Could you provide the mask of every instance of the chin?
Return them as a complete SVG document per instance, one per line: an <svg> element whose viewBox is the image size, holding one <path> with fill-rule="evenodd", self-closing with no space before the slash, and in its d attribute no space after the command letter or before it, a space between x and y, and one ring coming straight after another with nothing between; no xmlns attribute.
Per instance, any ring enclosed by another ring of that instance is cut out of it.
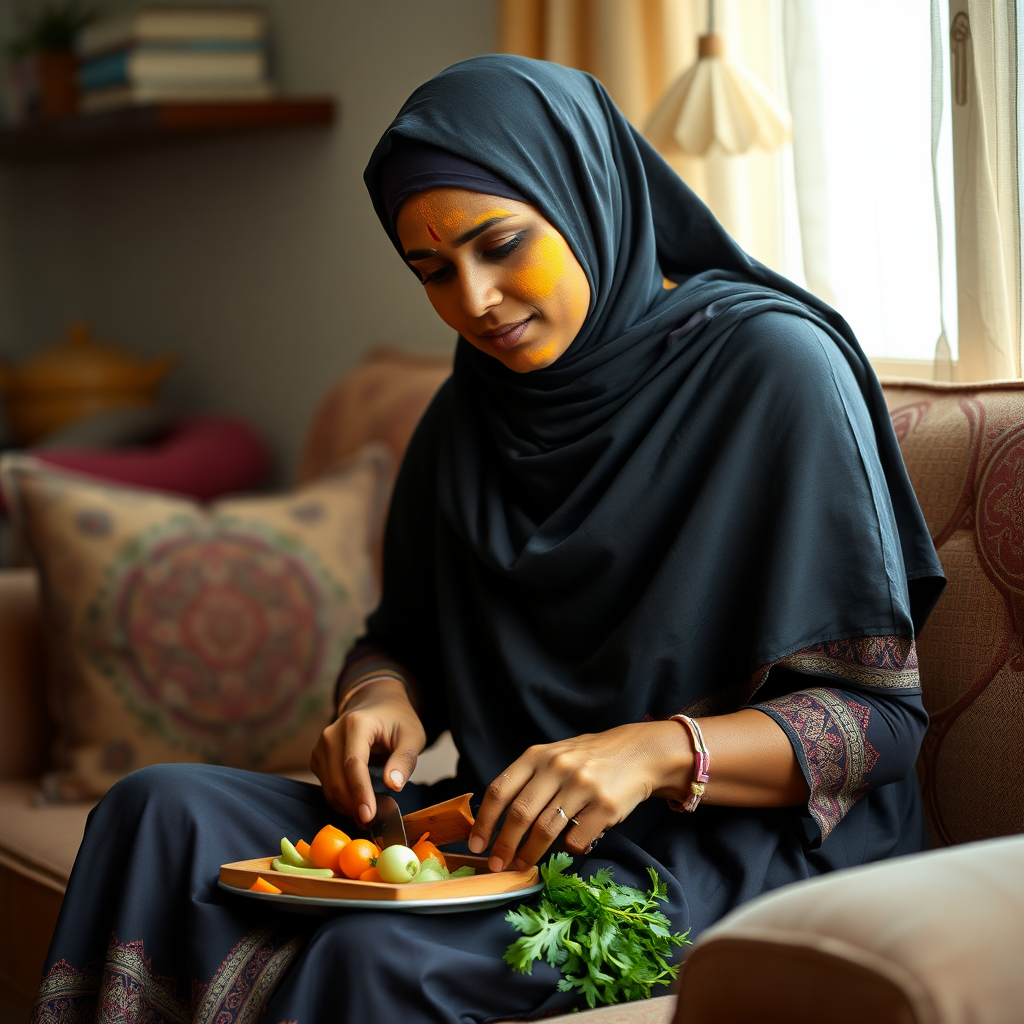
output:
<svg viewBox="0 0 1024 1024"><path fill-rule="evenodd" d="M562 353L562 349L555 343L525 345L501 353L491 352L498 359L509 369L518 373L526 373L544 368L554 363Z"/></svg>

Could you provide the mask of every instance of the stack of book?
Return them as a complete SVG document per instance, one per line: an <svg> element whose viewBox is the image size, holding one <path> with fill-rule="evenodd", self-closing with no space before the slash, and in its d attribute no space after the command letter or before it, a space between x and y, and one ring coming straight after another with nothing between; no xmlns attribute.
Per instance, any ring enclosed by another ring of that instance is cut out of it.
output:
<svg viewBox="0 0 1024 1024"><path fill-rule="evenodd" d="M274 92L267 76L266 13L259 7L153 5L123 16L97 21L85 27L78 38L80 109L87 113L144 103L175 101L210 101L266 99Z"/></svg>

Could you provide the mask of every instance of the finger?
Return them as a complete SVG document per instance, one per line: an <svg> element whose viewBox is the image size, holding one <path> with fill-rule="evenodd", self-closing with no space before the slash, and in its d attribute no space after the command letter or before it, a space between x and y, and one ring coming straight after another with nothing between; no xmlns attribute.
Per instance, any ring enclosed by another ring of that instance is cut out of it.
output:
<svg viewBox="0 0 1024 1024"><path fill-rule="evenodd" d="M606 829L612 824L604 816L595 813L593 808L585 808L570 818L569 823L561 837L563 845L567 852L576 855L581 855L589 853L591 849L604 835Z"/></svg>
<svg viewBox="0 0 1024 1024"><path fill-rule="evenodd" d="M558 802L554 799L560 788L558 782L549 775L535 776L528 785L512 800L500 831L492 847L489 867L491 871L500 871L513 860L525 836L538 822L542 832L554 827L553 838L563 826L551 820ZM545 814L547 808L551 813Z"/></svg>
<svg viewBox="0 0 1024 1024"><path fill-rule="evenodd" d="M532 776L532 767L524 764L520 758L505 772L492 781L488 787L475 819L468 842L471 852L478 854L484 851L490 843L495 825L511 802Z"/></svg>
<svg viewBox="0 0 1024 1024"><path fill-rule="evenodd" d="M577 828L572 822L574 815L564 804L574 799L562 789L537 817L524 841L515 852L510 866L519 871L538 862L549 849L553 843L562 833ZM568 807L578 811L581 800L577 800Z"/></svg>
<svg viewBox="0 0 1024 1024"><path fill-rule="evenodd" d="M394 750L388 758L383 771L383 778L386 785L393 790L400 791L415 769L419 753L422 749L422 743L417 744L414 738L409 735L409 730L399 728L396 738Z"/></svg>
<svg viewBox="0 0 1024 1024"><path fill-rule="evenodd" d="M333 725L327 727L318 739L311 753L309 768L320 781L324 797L331 807L338 811L344 809L340 804L340 798L336 779L332 779L330 767L332 761L331 752L331 742Z"/></svg>
<svg viewBox="0 0 1024 1024"><path fill-rule="evenodd" d="M349 817L355 817L355 806L352 802L345 780L342 768L342 751L344 747L342 723L336 722L326 728L312 751L310 768L320 780L325 798L331 807Z"/></svg>
<svg viewBox="0 0 1024 1024"><path fill-rule="evenodd" d="M327 764L327 772L330 783L331 794L328 798L328 802L336 810L357 821L357 806L353 799L348 786L343 767L343 746L336 745Z"/></svg>
<svg viewBox="0 0 1024 1024"><path fill-rule="evenodd" d="M372 821L376 814L376 801L373 791L368 765L374 738L372 728L357 711L341 719L345 726L345 743L342 761L342 784L348 792L356 821L365 825Z"/></svg>

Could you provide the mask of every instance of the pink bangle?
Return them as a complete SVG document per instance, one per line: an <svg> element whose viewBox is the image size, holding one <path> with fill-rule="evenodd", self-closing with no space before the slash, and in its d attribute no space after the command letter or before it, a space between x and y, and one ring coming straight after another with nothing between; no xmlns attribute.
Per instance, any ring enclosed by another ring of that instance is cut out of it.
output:
<svg viewBox="0 0 1024 1024"><path fill-rule="evenodd" d="M695 757L695 767L694 778L690 785L690 793L685 801L668 800L671 810L692 812L696 810L704 794L706 785L709 781L710 753L707 749L700 727L694 719L682 714L670 716L670 720L678 721L686 727L693 741Z"/></svg>
<svg viewBox="0 0 1024 1024"><path fill-rule="evenodd" d="M381 673L366 678L359 681L346 690L338 706L336 717L340 717L346 705L349 701L351 697L364 688L376 682L384 680L391 680L400 682L408 694L408 688L404 680L393 674Z"/></svg>

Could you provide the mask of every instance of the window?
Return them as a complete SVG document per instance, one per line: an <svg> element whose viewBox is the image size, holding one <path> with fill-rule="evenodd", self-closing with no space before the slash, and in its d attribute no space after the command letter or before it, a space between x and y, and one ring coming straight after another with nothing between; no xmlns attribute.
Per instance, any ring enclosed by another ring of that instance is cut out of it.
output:
<svg viewBox="0 0 1024 1024"><path fill-rule="evenodd" d="M826 227L823 275L831 287L833 301L849 322L869 356L889 360L933 361L940 332L940 266L932 160L932 55L930 0L860 0L856 3L814 3L814 34L819 66L823 196L818 201ZM956 359L956 286L953 235L953 174L950 103L943 102L936 152L939 207L943 222L944 317L952 358ZM801 123L802 101L793 96L795 146L800 146L799 131L816 126ZM941 82L949 84L949 49L940 45L938 53L945 56Z"/></svg>

